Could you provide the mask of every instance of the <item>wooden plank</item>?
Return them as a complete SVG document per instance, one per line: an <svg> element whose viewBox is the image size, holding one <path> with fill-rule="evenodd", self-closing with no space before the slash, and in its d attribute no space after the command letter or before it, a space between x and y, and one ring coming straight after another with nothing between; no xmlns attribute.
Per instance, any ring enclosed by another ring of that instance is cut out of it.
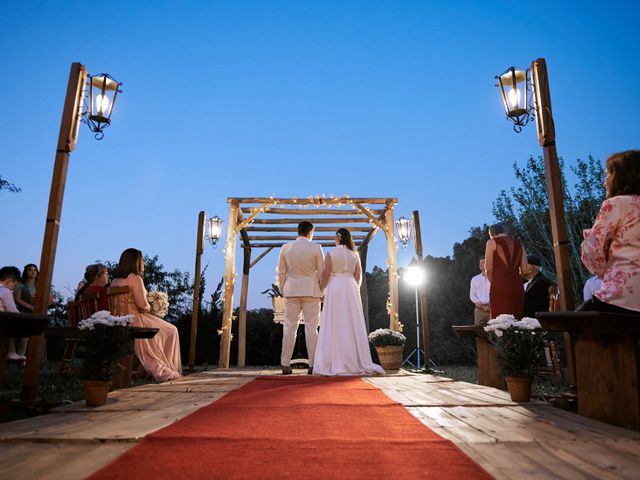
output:
<svg viewBox="0 0 640 480"><path fill-rule="evenodd" d="M259 261L271 251L274 247L270 247L266 250L262 252L250 263L249 267L250 269L254 267Z"/></svg>
<svg viewBox="0 0 640 480"><path fill-rule="evenodd" d="M307 208L303 209L283 208L278 208L273 207L265 209L262 213L266 214L289 215L300 215L307 216L314 215L350 216L356 213L353 209L345 210L341 210L329 208L324 209L316 208L311 209ZM382 213L386 210L374 209L370 210L370 212L377 215ZM243 213L247 213L251 212L252 208L246 207L241 209Z"/></svg>
<svg viewBox="0 0 640 480"><path fill-rule="evenodd" d="M233 304L234 285L236 273L235 256L237 240L236 242L237 228L238 202L231 202L229 216L229 221L227 233L227 240L225 246L225 281L223 295L224 306L220 340L219 366L225 368L229 368Z"/></svg>
<svg viewBox="0 0 640 480"><path fill-rule="evenodd" d="M134 445L132 443L122 442L102 444L96 443L70 443L58 444L27 442L19 443L0 443L0 478L15 480L55 480L62 479L69 480L85 478L97 470L108 464Z"/></svg>

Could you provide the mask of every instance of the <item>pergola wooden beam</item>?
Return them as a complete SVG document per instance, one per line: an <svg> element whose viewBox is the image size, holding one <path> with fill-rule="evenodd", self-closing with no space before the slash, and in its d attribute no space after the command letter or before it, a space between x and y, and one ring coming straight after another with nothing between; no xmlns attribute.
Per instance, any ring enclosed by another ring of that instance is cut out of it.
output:
<svg viewBox="0 0 640 480"><path fill-rule="evenodd" d="M310 212L310 209L300 209L278 208L268 208L261 212L267 214L290 215L298 215L309 216ZM323 215L346 216L352 215L356 212L352 210L340 210L328 208L324 209L314 208L312 211L314 215ZM385 211L380 209L376 209L374 210L370 210L373 214L378 215ZM242 209L242 213L251 213L252 209L246 207Z"/></svg>
<svg viewBox="0 0 640 480"><path fill-rule="evenodd" d="M294 241L298 236L284 235L256 235L254 236L249 236L248 239L251 242L258 240L264 241L265 240L269 241L274 240ZM319 235L313 237L313 241L330 241L336 239L335 235ZM367 237L364 235L352 235L352 238L354 241L359 240L363 240Z"/></svg>
<svg viewBox="0 0 640 480"><path fill-rule="evenodd" d="M281 242L279 243L253 243L250 247L246 247L243 245L241 245L241 248L267 248L271 247L275 248L279 248L285 245L290 242ZM334 242L313 242L318 244L323 247L331 248L336 246ZM354 242L354 246L358 247L359 243Z"/></svg>
<svg viewBox="0 0 640 480"><path fill-rule="evenodd" d="M397 198L372 198L356 197L352 198L347 196L337 197L316 197L296 198L297 197L288 198L264 197L239 197L228 198L226 202L236 201L240 204L245 204L256 203L260 204L267 203L277 203L281 205L322 205L326 204L339 205L347 205L350 203L371 204L384 205L397 203Z"/></svg>
<svg viewBox="0 0 640 480"><path fill-rule="evenodd" d="M249 232L292 232L297 233L297 226L287 227L264 227L250 226L245 229ZM369 233L372 229L372 227L358 226L350 226L349 229L352 232L365 232ZM337 227L315 226L314 231L317 232L336 232Z"/></svg>
<svg viewBox="0 0 640 480"><path fill-rule="evenodd" d="M369 223L369 219L361 217L352 217L348 218L313 218L313 224L334 224L357 223ZM274 225L285 224L293 224L297 225L302 220L299 218L274 218L272 219L256 219L251 223L258 224L270 224ZM313 210L309 210L308 217L313 217Z"/></svg>

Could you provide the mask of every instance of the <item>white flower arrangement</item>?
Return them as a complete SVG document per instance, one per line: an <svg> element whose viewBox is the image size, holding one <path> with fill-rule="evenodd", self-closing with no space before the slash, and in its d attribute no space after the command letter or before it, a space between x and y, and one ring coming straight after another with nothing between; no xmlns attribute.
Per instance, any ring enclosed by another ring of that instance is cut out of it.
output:
<svg viewBox="0 0 640 480"><path fill-rule="evenodd" d="M152 291L148 293L147 298L151 308L150 312L151 314L160 318L164 318L168 314L169 304L168 297L167 293L158 291Z"/></svg>
<svg viewBox="0 0 640 480"><path fill-rule="evenodd" d="M493 332L497 337L501 337L506 330L510 328L514 328L522 330L530 330L532 335L536 335L533 330L542 329L541 325L537 319L528 317L524 317L520 320L516 320L514 316L509 314L502 314L494 319L489 320L484 328L485 332Z"/></svg>
<svg viewBox="0 0 640 480"><path fill-rule="evenodd" d="M406 341L406 337L402 333L385 328L386 329L378 329L372 332L368 335L369 341L375 346L381 346L404 345Z"/></svg>
<svg viewBox="0 0 640 480"><path fill-rule="evenodd" d="M110 327L114 327L121 326L125 327L130 326L133 320L133 315L117 316L113 316L109 311L104 310L91 314L90 318L82 320L78 323L78 328L81 330L94 330L98 324Z"/></svg>
<svg viewBox="0 0 640 480"><path fill-rule="evenodd" d="M536 364L543 354L545 333L537 319L525 317L517 321L514 316L509 314L502 314L488 322L484 329L488 334L488 339L497 349L501 370L504 375L511 376L530 377Z"/></svg>

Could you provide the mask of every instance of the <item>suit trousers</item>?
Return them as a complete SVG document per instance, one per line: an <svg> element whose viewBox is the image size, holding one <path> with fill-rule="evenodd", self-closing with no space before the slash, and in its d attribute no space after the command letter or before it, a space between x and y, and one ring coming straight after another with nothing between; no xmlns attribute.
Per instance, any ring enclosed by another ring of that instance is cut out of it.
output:
<svg viewBox="0 0 640 480"><path fill-rule="evenodd" d="M285 320L283 324L283 336L281 356L281 366L289 366L291 362L291 358L295 344L299 322L300 313L302 312L304 316L305 326L305 337L308 354L309 366L313 366L314 357L318 336L318 328L320 317L320 311L321 299L318 297L285 297L284 306Z"/></svg>

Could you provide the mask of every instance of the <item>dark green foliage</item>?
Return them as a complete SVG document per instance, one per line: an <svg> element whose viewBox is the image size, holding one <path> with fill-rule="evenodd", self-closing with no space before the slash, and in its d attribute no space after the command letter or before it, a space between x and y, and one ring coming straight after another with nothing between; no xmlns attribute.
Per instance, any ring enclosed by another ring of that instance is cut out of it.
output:
<svg viewBox="0 0 640 480"><path fill-rule="evenodd" d="M5 190L7 190L12 193L19 193L22 189L4 179L0 175L0 191Z"/></svg>
<svg viewBox="0 0 640 480"><path fill-rule="evenodd" d="M108 381L116 373L119 361L123 356L131 352L131 342L129 341L131 328L127 326L116 326L96 325L94 329L83 331L83 349L79 354L83 361L81 376L85 380Z"/></svg>
<svg viewBox="0 0 640 480"><path fill-rule="evenodd" d="M544 272L555 282L555 263L548 205L544 161L542 157L535 158L530 157L523 168L514 163L513 167L518 184L507 191L502 191L493 206L493 212L497 220L504 225L513 237L521 240L528 254L535 254L542 259ZM564 172L564 162L560 159L560 165L564 194L564 208L569 246L575 304L579 304L582 298L582 287L590 274L584 267L580 259L580 246L583 238L582 231L592 226L601 204L605 197L605 191L603 186L604 170L600 162L589 156L586 161L579 159L569 168L576 178L575 186L569 190Z"/></svg>
<svg viewBox="0 0 640 480"><path fill-rule="evenodd" d="M494 333L490 333L489 339L493 345L495 345L498 352L501 374L504 376L518 376L525 377L532 376L532 368L539 363L544 351L544 332L541 330L526 330L512 327L505 330L501 337L497 337Z"/></svg>

